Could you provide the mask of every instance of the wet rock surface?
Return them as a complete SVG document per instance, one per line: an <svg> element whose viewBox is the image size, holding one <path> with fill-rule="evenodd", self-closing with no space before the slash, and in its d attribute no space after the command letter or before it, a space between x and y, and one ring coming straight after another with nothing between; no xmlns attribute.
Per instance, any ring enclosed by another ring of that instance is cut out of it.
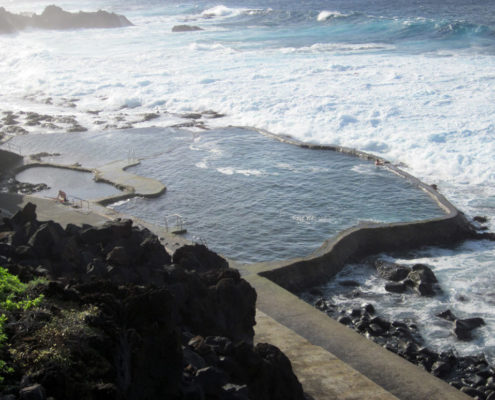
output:
<svg viewBox="0 0 495 400"><path fill-rule="evenodd" d="M380 315L380 311L378 306L364 300L359 300L362 294L361 288L349 284L349 292L343 296L353 300L346 304L338 304L323 295L323 291L315 288L305 295L314 306L339 322L360 333L378 344L417 365L474 398L483 399L495 398L495 368L490 365L483 354L472 356L460 356L453 350L437 352L425 346L421 333L413 320L388 320ZM399 296L425 296L418 287L425 284L429 288L425 295L431 296L440 292L437 280L431 268L423 264L416 264L412 266L401 265L376 259L373 264L377 275L385 281L385 288L389 292L388 296L398 296L391 293L404 293ZM444 320L442 324L459 340L471 340L477 329L482 329L484 322L482 318L460 318L450 310L444 310L436 315L439 321Z"/></svg>
<svg viewBox="0 0 495 400"><path fill-rule="evenodd" d="M131 220L111 221L100 226L77 226L69 224L65 229L53 221L37 221L35 205L29 204L11 218L5 218L0 226L0 265L25 282L36 280L30 287L31 294L44 296L41 305L26 311L18 310L9 314L7 332L9 347L0 347L0 355L14 370L5 377L2 395L14 399L34 398L81 399L304 399L302 388L292 371L289 360L274 346L267 344L252 345L256 295L253 288L219 256L200 245L182 247L171 257L154 234L146 229L135 226Z"/></svg>
<svg viewBox="0 0 495 400"><path fill-rule="evenodd" d="M386 280L390 281L385 284L385 289L390 292L397 293L403 293L411 289L421 296L432 296L441 291L437 284L438 280L429 266L422 264L416 264L411 267L390 262L384 260L378 259L374 263L378 276Z"/></svg>
<svg viewBox="0 0 495 400"><path fill-rule="evenodd" d="M172 27L172 32L187 32L198 31L202 31L203 29L197 26L187 25L176 25Z"/></svg>

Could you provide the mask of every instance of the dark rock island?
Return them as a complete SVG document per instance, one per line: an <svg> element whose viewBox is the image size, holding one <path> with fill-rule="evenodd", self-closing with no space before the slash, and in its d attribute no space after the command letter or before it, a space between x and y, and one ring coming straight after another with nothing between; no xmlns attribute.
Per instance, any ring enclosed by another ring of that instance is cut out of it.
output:
<svg viewBox="0 0 495 400"><path fill-rule="evenodd" d="M79 29L98 28L113 28L131 26L133 25L125 16L100 10L96 12L84 12L72 13L65 11L59 7L54 5L47 6L41 15L35 14L30 16L22 14L16 14L8 12L5 8L0 7L0 34L8 34L30 28L40 29L63 30Z"/></svg>

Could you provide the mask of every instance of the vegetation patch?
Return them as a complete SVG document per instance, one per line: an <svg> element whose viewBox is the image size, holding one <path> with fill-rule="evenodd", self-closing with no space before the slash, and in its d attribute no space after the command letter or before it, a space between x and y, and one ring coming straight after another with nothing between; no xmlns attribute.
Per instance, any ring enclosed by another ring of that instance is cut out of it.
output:
<svg viewBox="0 0 495 400"><path fill-rule="evenodd" d="M5 268L0 267L0 351L3 356L8 338L6 331L7 323L13 318L14 314L31 309L35 307L39 307L43 299L43 294L33 298L28 295L28 289L29 285L21 282L17 276L9 273ZM10 374L14 372L12 367L2 357L0 360L0 384L4 381L6 374Z"/></svg>

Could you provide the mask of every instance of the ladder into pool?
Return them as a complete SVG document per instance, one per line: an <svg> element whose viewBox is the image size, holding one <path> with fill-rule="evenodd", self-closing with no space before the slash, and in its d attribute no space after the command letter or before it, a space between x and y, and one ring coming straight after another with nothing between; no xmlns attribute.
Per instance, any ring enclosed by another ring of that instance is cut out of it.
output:
<svg viewBox="0 0 495 400"><path fill-rule="evenodd" d="M183 217L178 214L171 214L173 215L166 216L165 219L165 223L166 231L170 233L178 235L183 234L185 234L187 231L184 227Z"/></svg>

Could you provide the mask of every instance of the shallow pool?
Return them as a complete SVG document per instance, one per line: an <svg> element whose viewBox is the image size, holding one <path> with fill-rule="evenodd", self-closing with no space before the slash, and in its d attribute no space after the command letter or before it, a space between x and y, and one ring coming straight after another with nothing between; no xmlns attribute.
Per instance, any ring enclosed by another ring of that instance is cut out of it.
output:
<svg viewBox="0 0 495 400"><path fill-rule="evenodd" d="M93 200L123 193L111 185L94 181L92 173L71 170L69 169L49 167L33 167L25 169L16 176L17 181L35 184L44 183L48 185L49 189L38 192L35 195L43 197L57 197L59 190L63 190L68 195L69 199L74 199Z"/></svg>

